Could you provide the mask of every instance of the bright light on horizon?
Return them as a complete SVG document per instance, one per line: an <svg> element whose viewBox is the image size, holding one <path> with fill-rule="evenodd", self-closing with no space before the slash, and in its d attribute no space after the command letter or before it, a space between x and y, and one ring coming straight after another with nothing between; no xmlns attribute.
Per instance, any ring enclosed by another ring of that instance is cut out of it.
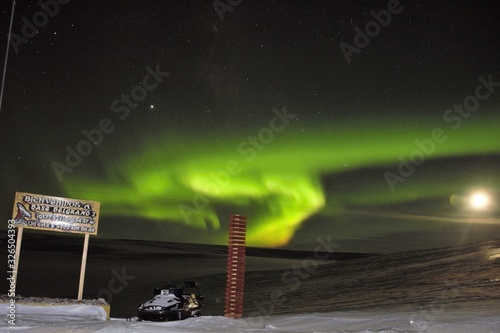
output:
<svg viewBox="0 0 500 333"><path fill-rule="evenodd" d="M476 192L471 195L469 201L472 208L477 209L483 209L487 207L490 203L490 196L487 194L483 192Z"/></svg>

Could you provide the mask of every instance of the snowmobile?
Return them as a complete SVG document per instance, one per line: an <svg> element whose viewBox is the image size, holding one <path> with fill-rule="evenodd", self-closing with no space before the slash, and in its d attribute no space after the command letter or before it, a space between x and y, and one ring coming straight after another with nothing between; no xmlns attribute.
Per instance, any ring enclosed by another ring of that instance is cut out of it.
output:
<svg viewBox="0 0 500 333"><path fill-rule="evenodd" d="M180 286L169 284L165 286L154 288L154 297L150 300L140 305L138 309L138 320L159 321L179 320L191 317L201 316L201 310L204 304L204 296L200 292L195 281L186 281Z"/></svg>

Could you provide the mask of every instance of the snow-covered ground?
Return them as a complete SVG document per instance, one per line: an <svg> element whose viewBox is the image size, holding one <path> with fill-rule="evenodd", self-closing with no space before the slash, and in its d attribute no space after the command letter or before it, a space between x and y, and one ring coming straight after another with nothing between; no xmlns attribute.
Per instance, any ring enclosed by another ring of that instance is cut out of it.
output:
<svg viewBox="0 0 500 333"><path fill-rule="evenodd" d="M7 303L11 299L0 295L0 332L105 332L230 333L293 332L314 333L423 332L484 333L500 333L500 239L460 247L422 250L382 255L351 260L329 261L317 265L308 258L290 257L284 252L279 253L284 259L266 253L253 257L245 278L244 319L223 318L226 258L224 249L201 246L197 248L166 244L151 244L141 251L129 242L118 242L126 249L112 250L116 243L110 243L92 256L94 261L87 273L85 297L91 302L75 303L60 296L73 293L78 281L70 279L68 263L79 262L79 255L74 255L71 247L57 246L62 252L50 251L50 258L59 257L49 265L36 265L46 257L36 257L36 250L23 258L26 271L20 273L19 293L30 297L17 295L15 325L9 323ZM204 316L181 321L160 323L127 321L125 317L137 315L137 305L151 298L154 287L174 278L178 281L193 278L196 269L205 274L195 278L205 296ZM102 294L111 300L111 320L103 320L106 316L103 302L95 303ZM36 271L39 279L35 284L27 268ZM40 285L39 281L49 278L51 282ZM110 283L118 281L119 276L123 286ZM39 301L52 306L35 305Z"/></svg>
<svg viewBox="0 0 500 333"><path fill-rule="evenodd" d="M249 332L255 333L268 332L280 333L285 332L329 333L340 332L435 332L472 333L500 333L500 316L494 311L466 312L462 311L450 312L444 312L434 316L416 315L415 313L392 311L362 312L340 312L248 317L236 319L226 318L222 316L205 316L178 321L168 322L141 322L118 319L105 320L106 315L103 309L97 306L87 305L42 306L28 306L18 305L16 309L15 325L9 324L6 305L1 306L2 323L1 332L44 332L51 333L62 332L103 333L120 332L129 333L136 332L147 333L162 332L177 333L200 332L228 333Z"/></svg>

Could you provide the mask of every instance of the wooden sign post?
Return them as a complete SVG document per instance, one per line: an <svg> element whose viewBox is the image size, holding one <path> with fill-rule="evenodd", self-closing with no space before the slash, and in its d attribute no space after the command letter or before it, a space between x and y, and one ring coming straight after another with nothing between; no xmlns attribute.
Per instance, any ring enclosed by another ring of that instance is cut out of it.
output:
<svg viewBox="0 0 500 333"><path fill-rule="evenodd" d="M78 301L81 301L83 296L83 291L85 275L86 267L87 256L89 239L89 234L85 234L84 245L82 256L81 268L80 275L78 295Z"/></svg>
<svg viewBox="0 0 500 333"><path fill-rule="evenodd" d="M15 286L19 269L19 262L23 230L25 228L60 232L85 234L85 237L82 258L78 296L78 301L82 300L88 247L89 239L89 235L97 235L98 223L98 219L100 208L100 203L95 201L72 199L20 192L16 192L12 219L14 224L18 229L13 280Z"/></svg>

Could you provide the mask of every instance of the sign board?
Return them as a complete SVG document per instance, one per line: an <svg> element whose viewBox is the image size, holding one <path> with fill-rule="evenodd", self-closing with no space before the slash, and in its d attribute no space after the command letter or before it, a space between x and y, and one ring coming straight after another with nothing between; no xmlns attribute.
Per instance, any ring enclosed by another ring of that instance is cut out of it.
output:
<svg viewBox="0 0 500 333"><path fill-rule="evenodd" d="M18 227L61 232L76 233L93 235L97 235L99 210L100 210L100 203L95 201L72 199L42 195L20 192L16 192L14 204L13 215L14 225Z"/></svg>
<svg viewBox="0 0 500 333"><path fill-rule="evenodd" d="M13 281L14 287L14 293L17 279L22 238L24 228L73 233L85 234L80 275L80 280L78 294L78 301L82 300L89 239L89 235L97 235L98 219L100 208L100 203L95 201L72 199L42 195L20 192L16 192L12 219L14 226L18 227L18 232L16 245Z"/></svg>

